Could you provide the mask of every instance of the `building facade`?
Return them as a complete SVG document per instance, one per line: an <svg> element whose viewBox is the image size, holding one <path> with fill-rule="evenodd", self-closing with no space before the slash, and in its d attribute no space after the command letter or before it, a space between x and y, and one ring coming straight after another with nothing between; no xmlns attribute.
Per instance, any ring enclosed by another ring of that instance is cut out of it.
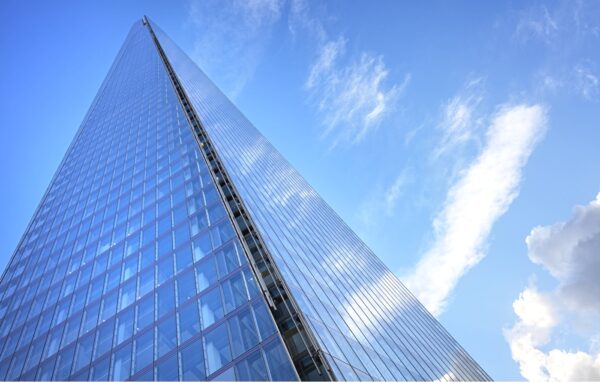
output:
<svg viewBox="0 0 600 382"><path fill-rule="evenodd" d="M146 18L135 23L0 280L0 378L7 380L328 380L487 380L491 379L387 268L182 51L157 26Z"/></svg>

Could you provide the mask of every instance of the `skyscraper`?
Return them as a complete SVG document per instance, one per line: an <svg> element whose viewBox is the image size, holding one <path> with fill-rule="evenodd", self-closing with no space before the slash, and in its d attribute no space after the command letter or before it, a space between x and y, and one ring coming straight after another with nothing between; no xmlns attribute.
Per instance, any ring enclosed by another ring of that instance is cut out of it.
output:
<svg viewBox="0 0 600 382"><path fill-rule="evenodd" d="M133 26L0 280L0 379L74 380L185 380L206 379L229 380L358 380L486 380L490 378L386 267L181 50L153 23L145 18Z"/></svg>

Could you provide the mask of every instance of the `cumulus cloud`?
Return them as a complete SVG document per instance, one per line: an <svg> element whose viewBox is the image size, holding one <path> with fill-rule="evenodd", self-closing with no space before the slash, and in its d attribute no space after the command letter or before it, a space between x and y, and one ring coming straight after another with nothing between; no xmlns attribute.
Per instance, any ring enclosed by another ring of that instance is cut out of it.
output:
<svg viewBox="0 0 600 382"><path fill-rule="evenodd" d="M539 292L535 286L528 286L513 304L513 308L518 319L515 324L504 332L505 337L509 343L514 361L518 362L522 376L531 381L549 381L600 380L600 350L596 342L600 335L600 281L597 274L600 269L600 193L589 205L576 207L573 215L568 221L546 226L535 227L526 239L529 258L546 269L558 282L557 288L545 293ZM586 336L590 339L588 352L580 350L574 351L559 349L543 350L550 347L553 332L561 325L567 329L574 326L581 317L593 324L587 326Z"/></svg>
<svg viewBox="0 0 600 382"><path fill-rule="evenodd" d="M408 287L434 315L439 315L443 310L449 295L463 274L480 261L484 255L483 248L494 223L499 217L503 215L517 195L523 169L536 144L545 132L546 124L546 110L540 105L530 105L521 104L504 106L497 111L487 131L484 144L478 156L466 166L457 180L451 187L446 197L443 208L434 221L435 238L432 245L405 280Z"/></svg>
<svg viewBox="0 0 600 382"><path fill-rule="evenodd" d="M406 87L410 80L410 74L405 75L403 82L399 84L391 84L388 79L389 71L384 62L382 57L363 52L356 58L349 58L346 49L347 39L340 37L334 40L327 41L321 48L316 61L312 66L305 84L306 88L314 99L322 116L325 129L323 133L323 137L332 137L334 147L341 143L355 144L360 142L371 132L377 128L385 116L393 110L397 97Z"/></svg>
<svg viewBox="0 0 600 382"><path fill-rule="evenodd" d="M190 2L188 23L194 36L194 46L192 54L192 58L215 79L221 88L231 97L237 96L252 77L257 67L260 63L265 49L270 39L271 32L276 22L280 20L284 4L282 0L253 0L249 1L233 0L222 1L210 0L211 1Z"/></svg>

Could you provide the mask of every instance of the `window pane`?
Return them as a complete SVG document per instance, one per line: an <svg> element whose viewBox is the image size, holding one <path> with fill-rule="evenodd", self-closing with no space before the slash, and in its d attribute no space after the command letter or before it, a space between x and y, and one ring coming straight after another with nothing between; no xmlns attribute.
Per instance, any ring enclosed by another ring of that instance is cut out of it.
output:
<svg viewBox="0 0 600 382"><path fill-rule="evenodd" d="M256 320L262 341L266 339L274 333L275 333L275 327L269 312L263 303L256 303L253 305L253 309Z"/></svg>
<svg viewBox="0 0 600 382"><path fill-rule="evenodd" d="M171 257L167 257L159 262L157 266L158 268L158 284L160 285L169 279L173 277L173 260Z"/></svg>
<svg viewBox="0 0 600 382"><path fill-rule="evenodd" d="M233 242L221 250L216 253L217 262L219 270L219 273L222 277L230 273L240 266L238 259L238 255Z"/></svg>
<svg viewBox="0 0 600 382"><path fill-rule="evenodd" d="M159 318L173 310L175 307L175 302L174 283L170 282L161 287L157 290L158 304L157 311Z"/></svg>
<svg viewBox="0 0 600 382"><path fill-rule="evenodd" d="M190 266L193 262L191 246L189 244L184 246L177 250L176 255L176 269L177 273L181 272Z"/></svg>
<svg viewBox="0 0 600 382"><path fill-rule="evenodd" d="M196 238L194 239L193 244L193 257L195 262L197 262L208 254L209 254L212 249L212 246L209 234L208 232L204 232Z"/></svg>
<svg viewBox="0 0 600 382"><path fill-rule="evenodd" d="M228 330L226 325L222 324L210 332L206 334L204 338L205 342L206 356L209 375L216 371L231 360L231 355Z"/></svg>
<svg viewBox="0 0 600 382"><path fill-rule="evenodd" d="M171 316L164 321L159 324L157 329L158 333L157 345L158 347L158 358L164 355L171 350L175 348L177 339L176 324L175 316Z"/></svg>
<svg viewBox="0 0 600 382"><path fill-rule="evenodd" d="M132 308L128 310L123 312L117 317L116 332L116 341L115 346L121 343L128 338L133 334L133 326L134 312Z"/></svg>
<svg viewBox="0 0 600 382"><path fill-rule="evenodd" d="M76 371L89 364L92 352L93 342L94 338L92 334L92 336L88 336L80 340L77 345L77 348L74 362L73 371Z"/></svg>
<svg viewBox="0 0 600 382"><path fill-rule="evenodd" d="M139 277L139 286L138 297L143 296L153 290L154 286L154 268L150 268L143 272Z"/></svg>
<svg viewBox="0 0 600 382"><path fill-rule="evenodd" d="M198 339L186 347L181 351L182 369L182 380L205 380L205 374L204 357L201 339Z"/></svg>
<svg viewBox="0 0 600 382"><path fill-rule="evenodd" d="M143 368L151 363L153 359L153 343L154 345L153 337L154 331L150 330L135 340L134 372L138 372Z"/></svg>
<svg viewBox="0 0 600 382"><path fill-rule="evenodd" d="M279 339L265 346L265 356L270 372L272 380L297 380L296 374L284 349Z"/></svg>
<svg viewBox="0 0 600 382"><path fill-rule="evenodd" d="M111 358L107 357L93 367L91 373L91 379L94 381L108 381L109 363L110 359Z"/></svg>
<svg viewBox="0 0 600 382"><path fill-rule="evenodd" d="M241 272L238 272L237 274L223 282L222 286L223 290L225 313L228 313L247 301L248 299L245 284Z"/></svg>
<svg viewBox="0 0 600 382"><path fill-rule="evenodd" d="M58 355L57 363L56 368L54 372L54 380L66 380L69 375L71 370L74 352L75 347L69 347L68 349L61 351Z"/></svg>
<svg viewBox="0 0 600 382"><path fill-rule="evenodd" d="M177 280L178 301L180 305L184 303L194 296L196 295L196 289L195 284L196 284L193 271L192 272L188 272L179 276Z"/></svg>
<svg viewBox="0 0 600 382"><path fill-rule="evenodd" d="M157 372L156 376L158 381L174 381L178 380L178 369L177 354L173 354L175 355L171 356L157 365L156 372Z"/></svg>
<svg viewBox="0 0 600 382"><path fill-rule="evenodd" d="M140 302L136 308L136 332L138 332L146 327L151 324L154 320L154 297L155 296L151 295L140 301Z"/></svg>
<svg viewBox="0 0 600 382"><path fill-rule="evenodd" d="M200 319L198 311L198 306L195 301L187 306L181 309L178 315L179 319L180 337L182 342L184 342L196 334L200 332Z"/></svg>
<svg viewBox="0 0 600 382"><path fill-rule="evenodd" d="M135 279L129 281L122 285L120 290L119 307L119 311L127 307L133 303L135 299L135 295L136 281Z"/></svg>
<svg viewBox="0 0 600 382"><path fill-rule="evenodd" d="M215 282L217 281L217 272L216 268L215 259L212 255L196 265L196 276L197 280L198 290L200 292L207 288Z"/></svg>
<svg viewBox="0 0 600 382"><path fill-rule="evenodd" d="M234 316L229 321L229 325L233 350L233 356L236 357L258 344L258 335L257 335L253 318L249 308L246 308Z"/></svg>
<svg viewBox="0 0 600 382"><path fill-rule="evenodd" d="M94 353L94 358L97 359L101 355L111 349L112 345L113 333L113 329L114 321L111 320L108 324L101 327L96 334L96 343Z"/></svg>
<svg viewBox="0 0 600 382"><path fill-rule="evenodd" d="M125 380L130 376L131 360L131 343L122 349L113 354L111 370L112 370L111 377L112 380L121 381Z"/></svg>
<svg viewBox="0 0 600 382"><path fill-rule="evenodd" d="M223 317L223 310L221 300L220 291L219 287L213 289L209 292L201 297L202 328L205 328L209 326L222 317Z"/></svg>
<svg viewBox="0 0 600 382"><path fill-rule="evenodd" d="M240 362L235 366L238 380L243 381L264 381L269 380L269 378L264 360L261 351L256 351L251 355Z"/></svg>

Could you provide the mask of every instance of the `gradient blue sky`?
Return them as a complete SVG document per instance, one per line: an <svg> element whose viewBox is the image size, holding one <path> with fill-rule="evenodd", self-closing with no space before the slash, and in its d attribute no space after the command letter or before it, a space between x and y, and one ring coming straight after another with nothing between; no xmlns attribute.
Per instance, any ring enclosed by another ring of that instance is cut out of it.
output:
<svg viewBox="0 0 600 382"><path fill-rule="evenodd" d="M0 268L4 268L132 23L146 13L188 53L348 223L408 285L482 366L496 379L600 378L600 199L595 199L600 189L600 49L600 3L580 1L434 2L422 5L403 2L328 2L256 0L252 1L154 2L129 1L77 2L4 1L0 5L0 212Z"/></svg>

